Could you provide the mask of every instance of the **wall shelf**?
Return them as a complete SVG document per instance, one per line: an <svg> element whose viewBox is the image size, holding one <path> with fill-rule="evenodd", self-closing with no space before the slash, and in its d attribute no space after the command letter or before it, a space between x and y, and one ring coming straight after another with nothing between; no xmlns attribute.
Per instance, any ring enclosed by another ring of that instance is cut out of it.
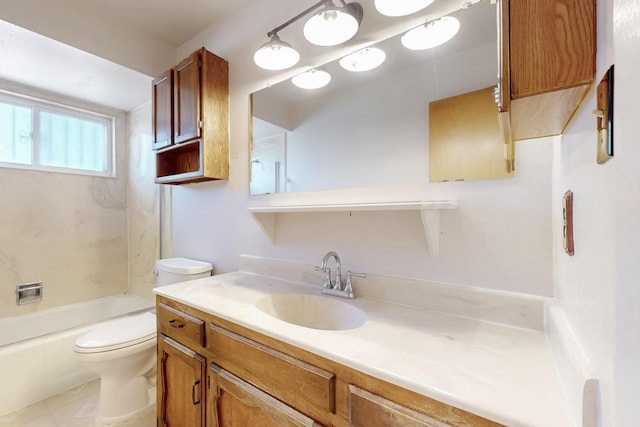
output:
<svg viewBox="0 0 640 427"><path fill-rule="evenodd" d="M440 215L441 210L457 208L457 202L448 200L430 201L385 202L367 203L310 204L309 205L251 206L248 208L254 219L259 225L264 233L273 241L276 236L277 229L276 222L277 215L283 213L337 212L372 211L416 211L420 213L429 253L435 256L439 255Z"/></svg>

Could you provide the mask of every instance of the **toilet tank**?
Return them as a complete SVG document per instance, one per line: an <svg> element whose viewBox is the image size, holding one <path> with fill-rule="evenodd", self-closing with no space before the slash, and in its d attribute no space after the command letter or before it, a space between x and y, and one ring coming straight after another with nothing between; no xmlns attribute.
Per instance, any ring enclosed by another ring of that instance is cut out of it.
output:
<svg viewBox="0 0 640 427"><path fill-rule="evenodd" d="M157 260L155 264L156 268L157 278L156 286L163 286L175 283L197 279L212 275L212 264L207 262L198 261L185 258L170 258Z"/></svg>

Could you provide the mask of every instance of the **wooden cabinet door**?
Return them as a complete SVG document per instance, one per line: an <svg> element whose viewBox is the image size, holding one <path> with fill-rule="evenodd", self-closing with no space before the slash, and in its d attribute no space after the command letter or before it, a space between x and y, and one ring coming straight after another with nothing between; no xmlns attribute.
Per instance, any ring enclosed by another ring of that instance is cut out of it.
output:
<svg viewBox="0 0 640 427"><path fill-rule="evenodd" d="M323 427L319 423L283 403L257 388L212 363L210 372L211 378L209 397L209 427L238 427L249 426L272 427Z"/></svg>
<svg viewBox="0 0 640 427"><path fill-rule="evenodd" d="M158 427L205 427L205 392L206 364L204 358L191 350L166 336L160 334L158 342Z"/></svg>
<svg viewBox="0 0 640 427"><path fill-rule="evenodd" d="M173 143L173 73L170 69L152 81L152 115L153 137L153 143L152 148L155 150L169 146Z"/></svg>
<svg viewBox="0 0 640 427"><path fill-rule="evenodd" d="M493 88L487 88L429 103L429 142L430 182L502 178L512 176L513 172L510 161L505 158L504 140L493 95Z"/></svg>
<svg viewBox="0 0 640 427"><path fill-rule="evenodd" d="M197 51L181 62L174 68L174 143L178 144L187 141L201 137L201 72L200 51Z"/></svg>
<svg viewBox="0 0 640 427"><path fill-rule="evenodd" d="M595 0L551 0L545 1L509 0L510 40L511 93L513 99L589 84L593 81L595 73L596 27Z"/></svg>

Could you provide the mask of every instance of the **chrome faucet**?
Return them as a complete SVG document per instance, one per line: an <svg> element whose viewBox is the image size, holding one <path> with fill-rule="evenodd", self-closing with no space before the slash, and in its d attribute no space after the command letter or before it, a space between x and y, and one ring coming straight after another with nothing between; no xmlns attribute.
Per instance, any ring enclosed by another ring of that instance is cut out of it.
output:
<svg viewBox="0 0 640 427"><path fill-rule="evenodd" d="M321 271L325 274L323 286L321 292L324 294L346 298L355 298L352 286L352 276L362 277L366 277L366 274L354 273L347 271L346 276L346 283L343 289L342 285L341 268L341 260L337 253L333 251L329 251L325 255L320 267L315 267L316 271ZM335 280L332 280L331 273L331 269L327 266L331 258L335 258L336 268Z"/></svg>
<svg viewBox="0 0 640 427"><path fill-rule="evenodd" d="M325 281L323 285L323 290L328 288L337 290L341 290L341 261L337 253L332 251L326 253L321 264L320 271L325 272ZM330 269L326 266L331 258L335 258L336 267L336 271L335 280L331 279Z"/></svg>

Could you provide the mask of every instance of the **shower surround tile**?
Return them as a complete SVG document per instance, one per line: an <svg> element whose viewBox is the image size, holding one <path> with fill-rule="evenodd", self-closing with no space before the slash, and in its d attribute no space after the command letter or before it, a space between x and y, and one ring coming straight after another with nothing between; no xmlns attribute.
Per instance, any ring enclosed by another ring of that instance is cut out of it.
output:
<svg viewBox="0 0 640 427"><path fill-rule="evenodd" d="M111 178L0 168L0 197L11 202L4 204L0 214L0 318L97 298L127 292L127 250L126 177ZM15 285L35 281L44 281L44 298L43 302L22 306L15 306Z"/></svg>
<svg viewBox="0 0 640 427"><path fill-rule="evenodd" d="M163 199L170 199L170 186L155 184L155 159L152 149L151 112L151 102L137 108L129 114L129 169L128 208L129 244L129 286L130 292L142 297L153 300L152 288L155 284L154 265L160 254L159 233L159 195L163 194ZM164 235L169 235L168 230Z"/></svg>

